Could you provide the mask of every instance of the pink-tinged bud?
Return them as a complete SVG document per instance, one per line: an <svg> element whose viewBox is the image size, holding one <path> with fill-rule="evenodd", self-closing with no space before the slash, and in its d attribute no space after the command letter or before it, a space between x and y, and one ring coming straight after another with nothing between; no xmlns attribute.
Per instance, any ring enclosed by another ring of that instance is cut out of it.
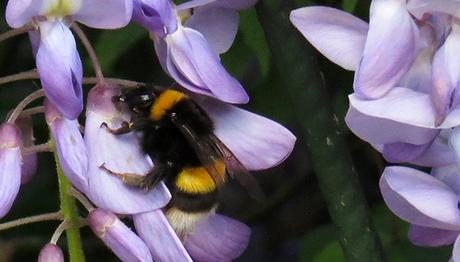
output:
<svg viewBox="0 0 460 262"><path fill-rule="evenodd" d="M88 160L86 147L80 131L78 120L70 120L66 118L50 103L46 99L45 104L45 112L46 120L54 140L57 153L64 173L76 188L85 193L88 185L87 178Z"/></svg>
<svg viewBox="0 0 460 262"><path fill-rule="evenodd" d="M21 132L22 144L23 149L27 147L34 146L35 142L35 139L33 131L33 127L32 118L29 116L25 117L18 118L15 122L16 126L18 127ZM32 153L28 154L23 154L23 158L21 176L21 183L24 184L30 181L33 176L37 170L37 153Z"/></svg>
<svg viewBox="0 0 460 262"><path fill-rule="evenodd" d="M121 180L110 173L106 169L116 173L127 173L145 175L154 168L152 162L142 150L140 145L138 136L133 132L122 135L115 135L109 132L107 128L114 129L121 127L124 122L129 122L131 118L129 113L119 111L112 101L112 97L120 93L119 88L102 84L93 88L88 95L88 103L86 115L85 134L85 141L88 152L89 165L88 174L89 189L86 193L94 204L99 207L104 208L118 214L132 214L154 210L163 207L169 202L171 195L163 183L148 192L125 185Z"/></svg>
<svg viewBox="0 0 460 262"><path fill-rule="evenodd" d="M62 250L56 245L50 243L46 245L41 249L38 259L38 262L64 262L64 256Z"/></svg>
<svg viewBox="0 0 460 262"><path fill-rule="evenodd" d="M120 221L118 217L112 213L103 209L95 209L88 216L90 226L95 234L123 261L134 262L138 261L143 262L153 261L149 249L142 240L121 221Z"/></svg>
<svg viewBox="0 0 460 262"><path fill-rule="evenodd" d="M6 215L10 209L18 193L21 179L21 165L22 159L20 147L21 143L20 132L13 124L7 123L0 126L0 218Z"/></svg>

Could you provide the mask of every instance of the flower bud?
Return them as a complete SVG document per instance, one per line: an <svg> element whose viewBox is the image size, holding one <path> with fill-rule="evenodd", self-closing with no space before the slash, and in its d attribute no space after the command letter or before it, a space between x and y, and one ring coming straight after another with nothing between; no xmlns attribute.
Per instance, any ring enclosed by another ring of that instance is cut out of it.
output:
<svg viewBox="0 0 460 262"><path fill-rule="evenodd" d="M47 100L45 102L45 112L46 120L55 143L56 151L65 175L72 183L76 188L85 193L88 184L86 174L87 176L88 161L86 147L79 128L79 124L77 120L70 120L66 118Z"/></svg>
<svg viewBox="0 0 460 262"><path fill-rule="evenodd" d="M38 258L38 262L64 262L64 256L62 250L56 245L49 243L48 244L44 246L41 250Z"/></svg>
<svg viewBox="0 0 460 262"><path fill-rule="evenodd" d="M18 193L21 179L21 163L22 159L20 147L21 143L20 133L16 126L10 123L6 123L0 126L0 218L6 215L10 209Z"/></svg>
<svg viewBox="0 0 460 262"><path fill-rule="evenodd" d="M16 126L21 130L22 146L24 148L34 146L35 142L35 138L33 132L33 128L32 119L29 115L28 117L22 117L18 118L15 122ZM37 154L36 152L28 154L23 154L23 158L21 176L21 183L24 184L30 181L33 176L37 170Z"/></svg>
<svg viewBox="0 0 460 262"><path fill-rule="evenodd" d="M127 261L131 262L138 261L145 262L152 261L152 257L148 248L142 240L121 221L119 220L117 216L110 212L103 209L94 209L89 215L89 224L95 234L123 261Z"/></svg>

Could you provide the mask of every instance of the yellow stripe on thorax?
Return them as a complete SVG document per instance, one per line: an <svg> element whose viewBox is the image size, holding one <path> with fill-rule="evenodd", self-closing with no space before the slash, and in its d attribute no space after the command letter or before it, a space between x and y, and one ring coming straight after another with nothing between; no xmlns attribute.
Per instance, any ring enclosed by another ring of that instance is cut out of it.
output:
<svg viewBox="0 0 460 262"><path fill-rule="evenodd" d="M204 167L192 167L188 168L184 168L179 174L176 181L176 185L178 189L184 192L189 193L202 194L209 193L216 190L216 185L212 178ZM220 161L215 164L221 176L225 176L225 164Z"/></svg>
<svg viewBox="0 0 460 262"><path fill-rule="evenodd" d="M152 107L150 113L150 118L154 120L159 120L162 118L166 111L170 109L176 104L180 101L188 98L188 96L181 92L175 90L169 89L160 94L160 95L155 101L155 102Z"/></svg>

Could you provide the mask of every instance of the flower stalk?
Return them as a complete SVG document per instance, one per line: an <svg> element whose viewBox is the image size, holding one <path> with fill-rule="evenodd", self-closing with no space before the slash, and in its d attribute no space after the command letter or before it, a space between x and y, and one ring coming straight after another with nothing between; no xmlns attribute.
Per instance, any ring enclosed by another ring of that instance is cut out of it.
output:
<svg viewBox="0 0 460 262"><path fill-rule="evenodd" d="M54 153L57 170L58 178L60 195L61 211L65 220L68 224L66 231L67 240L70 259L71 262L83 262L85 261L80 234L79 227L80 229L80 223L77 209L76 200L69 192L72 187L71 183L65 176L61 167L58 157L57 153Z"/></svg>
<svg viewBox="0 0 460 262"><path fill-rule="evenodd" d="M0 34L0 42L1 42L10 38L32 31L37 30L37 26L33 23L29 23L19 28L14 29L4 33Z"/></svg>
<svg viewBox="0 0 460 262"><path fill-rule="evenodd" d="M13 228L33 223L42 222L46 221L57 220L57 221L62 220L62 214L59 212L51 212L53 213L49 213L33 216L18 219L4 223L0 224L0 231L4 231Z"/></svg>
<svg viewBox="0 0 460 262"><path fill-rule="evenodd" d="M261 1L257 4L256 9L267 38L275 63L284 83L283 89L291 98L295 115L300 116L299 122L313 160L312 164L319 183L320 188L327 203L330 215L338 230L339 239L347 261L356 262L383 261L383 251L377 234L374 230L362 189L352 163L351 157L345 146L345 142L338 129L332 110L329 106L328 96L315 61L313 52L305 45L303 40L288 21L289 13L294 7L290 1L273 0L271 1Z"/></svg>

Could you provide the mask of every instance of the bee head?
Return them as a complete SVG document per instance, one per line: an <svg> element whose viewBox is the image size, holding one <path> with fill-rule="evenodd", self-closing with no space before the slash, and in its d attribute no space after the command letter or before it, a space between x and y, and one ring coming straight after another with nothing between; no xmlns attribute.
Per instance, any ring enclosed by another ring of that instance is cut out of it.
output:
<svg viewBox="0 0 460 262"><path fill-rule="evenodd" d="M145 87L134 89L126 92L119 96L114 96L111 100L115 103L123 103L128 106L128 108L137 114L141 114L148 111L152 105L156 97L154 93L149 89Z"/></svg>

